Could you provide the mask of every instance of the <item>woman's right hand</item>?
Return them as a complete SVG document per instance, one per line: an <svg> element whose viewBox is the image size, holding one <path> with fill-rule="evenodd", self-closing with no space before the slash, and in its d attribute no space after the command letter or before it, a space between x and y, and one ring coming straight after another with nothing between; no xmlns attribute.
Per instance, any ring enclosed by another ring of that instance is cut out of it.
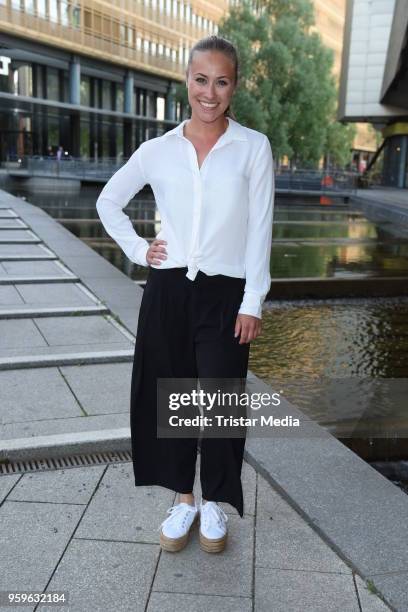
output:
<svg viewBox="0 0 408 612"><path fill-rule="evenodd" d="M161 264L161 260L167 259L167 252L164 246L159 246L162 245L167 244L167 241L159 239L154 239L146 253L146 260L149 265L154 264Z"/></svg>

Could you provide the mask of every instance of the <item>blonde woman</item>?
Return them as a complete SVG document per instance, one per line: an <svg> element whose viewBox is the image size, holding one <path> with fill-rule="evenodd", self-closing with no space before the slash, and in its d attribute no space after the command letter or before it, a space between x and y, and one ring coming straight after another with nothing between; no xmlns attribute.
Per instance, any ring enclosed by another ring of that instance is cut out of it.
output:
<svg viewBox="0 0 408 612"><path fill-rule="evenodd" d="M160 542L163 550L180 551L186 544L192 524L199 517L200 547L209 552L222 552L227 540L227 516L217 502L227 502L244 516L241 476L245 437L202 437L200 474L202 498L198 505L193 494L198 438L164 438L157 435L157 382L159 378L246 379L250 344L261 332L262 304L270 287L270 262L274 198L274 179L272 151L267 135L242 125L234 119L229 109L238 81L238 54L233 44L221 37L211 36L197 42L191 50L186 71L186 79L191 116L165 134L142 143L127 162L106 184L97 201L97 210L105 228L132 261L149 269L139 314L131 387L131 436L135 486L158 485L178 492L178 502L168 510L169 515L160 526ZM138 235L122 209L145 184L151 185L162 222L161 230L151 244Z"/></svg>

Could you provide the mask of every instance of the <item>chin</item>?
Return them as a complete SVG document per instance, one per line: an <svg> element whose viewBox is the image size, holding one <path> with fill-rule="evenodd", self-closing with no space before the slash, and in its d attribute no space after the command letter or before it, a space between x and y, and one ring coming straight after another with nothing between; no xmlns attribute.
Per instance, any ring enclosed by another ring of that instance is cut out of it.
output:
<svg viewBox="0 0 408 612"><path fill-rule="evenodd" d="M194 110L196 114L201 118L199 119L210 121L214 121L219 118L219 117L224 115L225 110L221 110L217 109L215 111L211 112L207 112L202 109L200 105L194 109Z"/></svg>

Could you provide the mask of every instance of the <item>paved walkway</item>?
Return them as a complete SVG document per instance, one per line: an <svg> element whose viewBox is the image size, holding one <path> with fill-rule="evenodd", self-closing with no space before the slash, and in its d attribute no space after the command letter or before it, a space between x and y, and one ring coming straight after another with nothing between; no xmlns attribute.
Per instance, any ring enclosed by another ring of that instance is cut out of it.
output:
<svg viewBox="0 0 408 612"><path fill-rule="evenodd" d="M30 441L45 448L66 444L82 432L106 432L107 436L128 426L128 398L138 310L142 293L138 286L41 210L27 203L0 192L0 384L1 391L0 416L2 439L10 441L1 445L5 455L9 449L18 449ZM20 399L16 404L16 388ZM62 436L58 443L57 434Z"/></svg>
<svg viewBox="0 0 408 612"><path fill-rule="evenodd" d="M167 612L190 610L201 612L384 612L389 609L274 490L252 467L244 462L243 479L246 513L242 519L229 504L220 504L228 514L229 540L223 554L211 555L200 550L196 525L186 548L178 553L163 552L159 546L157 528L166 516L166 511L175 501L174 493L161 487L134 487L131 462L113 465L70 469L22 475L3 476L0 480L1 498L0 520L3 544L0 550L1 589L64 591L68 593L69 605L62 609L78 612L98 611ZM23 609L52 610L51 606L37 606ZM196 478L195 496L200 499L200 487Z"/></svg>
<svg viewBox="0 0 408 612"><path fill-rule="evenodd" d="M262 469L257 472L245 461L244 465L245 516L242 520L231 506L221 504L229 515L230 541L224 554L211 556L198 549L196 532L185 550L177 554L160 552L158 527L175 498L171 491L158 487L134 487L130 462L0 476L0 529L2 536L0 590L66 590L69 594L69 611L183 610L283 612L294 611L379 612L390 608L368 590L364 582L343 558L354 559L368 576L372 563L367 551L383 545L383 540L374 540L382 508L371 505L382 486L387 501L394 495L396 509L406 501L400 491L328 434L324 439L304 440L294 448L284 440L248 443L249 454ZM131 365L142 289L39 209L0 191L0 458L11 460L129 447L128 408ZM372 532L355 534L347 522L361 504L370 503ZM384 537L393 543L384 560L396 549L390 526L384 521ZM344 486L353 492L346 507L340 507L345 495L335 496ZM280 487L302 509L300 513L278 492ZM337 473L344 456L349 468ZM317 528L330 534L326 540L320 536ZM403 566L404 556L398 551L397 562ZM387 515L397 529L397 523L390 510ZM327 460L323 471L317 467L322 465L322 452ZM326 543L339 541L337 548ZM398 592L400 602L407 594Z"/></svg>

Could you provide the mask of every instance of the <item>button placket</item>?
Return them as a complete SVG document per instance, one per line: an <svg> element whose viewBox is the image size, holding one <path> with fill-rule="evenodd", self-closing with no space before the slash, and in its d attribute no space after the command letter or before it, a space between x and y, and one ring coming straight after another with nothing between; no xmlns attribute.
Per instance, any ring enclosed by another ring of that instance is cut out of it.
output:
<svg viewBox="0 0 408 612"><path fill-rule="evenodd" d="M200 169L198 165L197 155L193 144L187 139L189 146L189 155L190 165L193 173L194 181L194 192L193 215L192 233L191 237L190 250L188 256L188 271L187 276L190 280L194 280L198 272L198 267L196 261L195 250L196 250L201 213L202 199L202 189Z"/></svg>
<svg viewBox="0 0 408 612"><path fill-rule="evenodd" d="M197 263L197 257L196 253L201 216L202 202L202 186L203 170L208 159L213 151L227 144L218 141L206 156L200 168L198 164L197 154L194 146L192 142L184 136L181 137L188 142L189 146L188 152L190 164L194 178L194 194L195 200L193 208L193 223L192 232L189 255L188 256L188 271L186 276L191 280L194 280L199 270Z"/></svg>

